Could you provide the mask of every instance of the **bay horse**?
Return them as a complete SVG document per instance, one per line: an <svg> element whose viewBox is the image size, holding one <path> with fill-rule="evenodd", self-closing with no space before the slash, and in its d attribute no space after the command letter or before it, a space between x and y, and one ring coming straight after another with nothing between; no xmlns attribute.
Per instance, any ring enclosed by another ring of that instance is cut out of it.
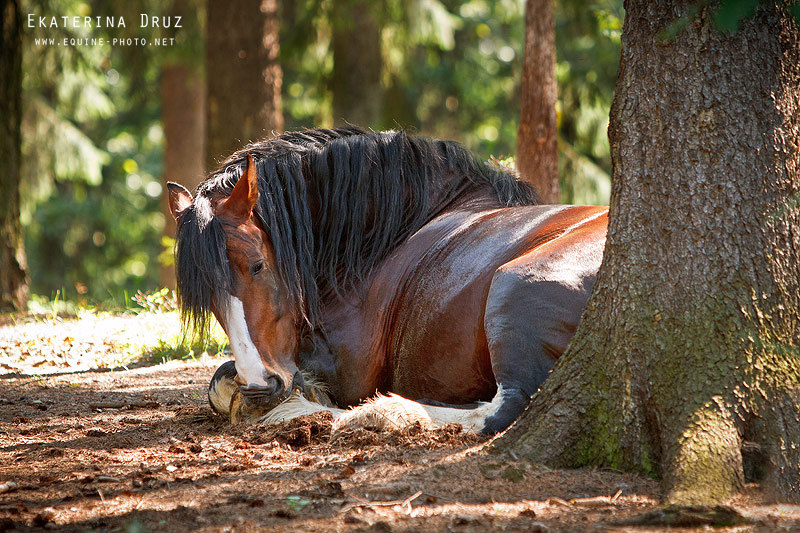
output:
<svg viewBox="0 0 800 533"><path fill-rule="evenodd" d="M481 161L457 143L414 136L402 131L370 132L350 127L286 133L252 144L233 154L199 186L194 197L181 185L168 183L169 206L177 221L176 260L177 286L185 327L203 332L214 315L228 335L235 360L219 367L208 390L213 409L232 416L234 396L242 407L266 414L293 398L322 410L324 402L339 408L354 406L378 393L396 393L388 399L415 399L434 422L458 421L489 435L505 429L518 417L568 345L590 294L601 261L607 229L607 208L540 204L534 190L505 169Z"/></svg>

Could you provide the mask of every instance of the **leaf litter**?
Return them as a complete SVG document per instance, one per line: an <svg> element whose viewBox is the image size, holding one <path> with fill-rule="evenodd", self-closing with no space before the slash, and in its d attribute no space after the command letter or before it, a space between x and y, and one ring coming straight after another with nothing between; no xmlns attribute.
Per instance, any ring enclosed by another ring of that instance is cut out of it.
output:
<svg viewBox="0 0 800 533"><path fill-rule="evenodd" d="M633 475L589 469L566 471L534 466L517 457L492 455L485 450L486 438L464 433L455 425L427 431L417 426L384 433L365 427L332 434L330 414L320 413L270 427L235 427L209 410L205 396L206 383L222 359L208 358L109 372L102 366L146 328L159 326L145 317L138 323L129 317L93 317L81 325L63 321L0 325L0 363L20 369L0 377L0 530L55 529L61 531L332 531L482 531L500 529L515 531L583 531L593 528L617 531L660 531L653 519L676 514L659 511L657 482ZM800 506L768 505L757 487L750 486L728 503L757 530L800 528ZM56 370L29 376L25 365L38 358L62 358L69 362L65 372L46 362L38 367ZM671 531L694 531L702 524L673 520ZM742 526L726 525L716 531L740 531ZM39 345L55 342L51 355Z"/></svg>

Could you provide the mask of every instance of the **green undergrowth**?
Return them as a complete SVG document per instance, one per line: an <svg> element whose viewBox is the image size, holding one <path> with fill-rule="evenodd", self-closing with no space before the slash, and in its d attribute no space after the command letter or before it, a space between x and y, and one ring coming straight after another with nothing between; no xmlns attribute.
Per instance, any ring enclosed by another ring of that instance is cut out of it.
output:
<svg viewBox="0 0 800 533"><path fill-rule="evenodd" d="M109 338L108 334L98 333L97 343L107 347L107 352L96 363L99 367L126 368L132 365L153 365L175 360L189 361L211 356L222 356L228 345L227 335L215 322L206 335L200 337L182 330L178 314L178 302L174 291L164 288L153 291L119 295L102 302L75 301L62 298L60 290L50 296L34 295L30 298L27 313L18 313L5 322L13 325L28 323L32 321L52 324L53 328L64 328L54 334L56 339L77 337L73 331L82 329L81 322L85 321L85 328L96 328L106 319L120 321L119 330Z"/></svg>
<svg viewBox="0 0 800 533"><path fill-rule="evenodd" d="M205 337L193 336L186 332L166 338L157 338L155 344L144 350L140 362L157 364L172 360L195 360L203 356L216 356L221 355L227 346L228 339L221 327L215 323ZM157 291L146 293L139 292L130 299L143 311L158 313L177 313L177 300L174 291L164 288Z"/></svg>
<svg viewBox="0 0 800 533"><path fill-rule="evenodd" d="M137 362L153 364L158 364L173 360L196 360L204 356L222 356L227 346L227 338L224 333L212 332L208 338L201 339L197 338L188 338L182 334L166 339L158 339L155 345L146 348Z"/></svg>

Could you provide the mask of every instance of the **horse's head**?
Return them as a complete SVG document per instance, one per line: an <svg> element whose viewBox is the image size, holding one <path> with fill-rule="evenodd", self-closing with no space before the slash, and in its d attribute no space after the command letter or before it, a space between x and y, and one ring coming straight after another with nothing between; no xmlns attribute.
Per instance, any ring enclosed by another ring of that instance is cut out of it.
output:
<svg viewBox="0 0 800 533"><path fill-rule="evenodd" d="M210 205L214 218L224 232L225 253L227 260L225 294L215 294L209 299L211 310L228 335L234 355L238 382L243 400L248 407L265 410L269 409L289 396L294 386L303 386L296 361L298 349L298 311L293 304L288 291L279 274L272 244L261 222L255 213L258 191L256 166L252 157L248 155L247 166L235 185L230 196L212 200ZM197 200L183 186L168 183L170 210L177 221Z"/></svg>

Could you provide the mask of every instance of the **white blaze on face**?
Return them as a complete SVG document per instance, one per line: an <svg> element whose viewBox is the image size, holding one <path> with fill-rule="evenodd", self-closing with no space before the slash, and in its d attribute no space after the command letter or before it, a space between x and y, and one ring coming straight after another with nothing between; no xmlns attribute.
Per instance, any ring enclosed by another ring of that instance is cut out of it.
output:
<svg viewBox="0 0 800 533"><path fill-rule="evenodd" d="M242 302L237 297L230 295L225 319L228 337L234 354L237 373L247 385L267 385L264 376L264 367L260 355L251 338L246 321Z"/></svg>

